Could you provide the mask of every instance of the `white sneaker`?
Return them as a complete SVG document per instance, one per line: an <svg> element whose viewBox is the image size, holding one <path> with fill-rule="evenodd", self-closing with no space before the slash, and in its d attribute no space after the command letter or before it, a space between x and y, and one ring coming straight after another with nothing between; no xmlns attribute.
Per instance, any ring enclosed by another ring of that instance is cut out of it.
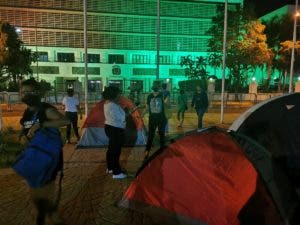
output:
<svg viewBox="0 0 300 225"><path fill-rule="evenodd" d="M123 173L118 173L120 174L114 175L111 177L114 179L123 179L127 177L127 175Z"/></svg>
<svg viewBox="0 0 300 225"><path fill-rule="evenodd" d="M113 172L113 170L106 169L106 174L112 174Z"/></svg>

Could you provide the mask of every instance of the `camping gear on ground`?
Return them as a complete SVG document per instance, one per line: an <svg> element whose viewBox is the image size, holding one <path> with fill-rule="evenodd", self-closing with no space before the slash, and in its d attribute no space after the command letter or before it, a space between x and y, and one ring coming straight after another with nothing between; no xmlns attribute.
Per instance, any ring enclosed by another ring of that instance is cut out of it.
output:
<svg viewBox="0 0 300 225"><path fill-rule="evenodd" d="M54 171L56 170L61 160L63 144L59 130L56 128L44 128L36 131L34 137L30 141L27 147L21 152L13 166L16 173L25 179L30 187L34 188L38 188L44 185L52 179Z"/></svg>
<svg viewBox="0 0 300 225"><path fill-rule="evenodd" d="M106 100L102 100L96 104L92 109L85 121L83 125L83 130L82 135L76 147L79 148L85 148L102 147L108 145L108 138L105 133L104 129L104 125L105 119L103 109L105 101ZM138 145L142 146L146 144L146 133L143 121L138 110L135 110L126 117L125 146L131 146ZM129 111L136 107L130 100L122 96L119 101L123 109Z"/></svg>
<svg viewBox="0 0 300 225"><path fill-rule="evenodd" d="M299 142L295 135L299 135L300 123L299 115L300 93L273 99L265 103L260 104L250 109L235 122L229 132L214 128L205 129L200 132L193 132L176 140L165 148L159 150L140 168L135 179L126 191L120 204L121 206L152 215L160 220L162 224L237 225L259 224L264 225L298 225L300 220L300 212L299 187L290 172L287 164L291 161L294 168L296 163L291 160L291 153L297 158L300 150Z"/></svg>

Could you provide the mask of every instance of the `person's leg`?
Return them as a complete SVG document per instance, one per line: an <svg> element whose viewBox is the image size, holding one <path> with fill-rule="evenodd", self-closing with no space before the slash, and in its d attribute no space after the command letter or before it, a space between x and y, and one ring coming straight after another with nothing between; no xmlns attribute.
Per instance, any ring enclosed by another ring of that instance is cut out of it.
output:
<svg viewBox="0 0 300 225"><path fill-rule="evenodd" d="M180 108L177 112L177 119L180 123Z"/></svg>
<svg viewBox="0 0 300 225"><path fill-rule="evenodd" d="M166 125L167 121L166 119L162 119L158 120L158 131L160 139L160 147L164 147L165 145L165 129L164 129Z"/></svg>
<svg viewBox="0 0 300 225"><path fill-rule="evenodd" d="M112 150L113 146L112 131L113 128L111 126L105 125L105 133L108 138L109 142L108 140L108 148L106 154L107 171L109 172L113 170L113 153L112 155L113 149Z"/></svg>
<svg viewBox="0 0 300 225"><path fill-rule="evenodd" d="M155 133L156 128L155 119L153 119L149 117L148 128L148 137L147 139L146 150L150 151L150 150L152 146Z"/></svg>
<svg viewBox="0 0 300 225"><path fill-rule="evenodd" d="M78 125L78 114L79 113L76 112L72 113L72 124L75 136L76 136L77 140L78 141L80 137L79 138Z"/></svg>
<svg viewBox="0 0 300 225"><path fill-rule="evenodd" d="M112 161L113 171L113 175L117 175L123 172L120 165L120 161L121 149L123 145L124 141L125 131L124 129L117 128L113 128L113 133L111 137L112 141L113 141L112 148Z"/></svg>
<svg viewBox="0 0 300 225"><path fill-rule="evenodd" d="M180 127L182 127L184 120L185 109L184 111L183 109L180 113Z"/></svg>
<svg viewBox="0 0 300 225"><path fill-rule="evenodd" d="M152 146L155 133L155 131L157 126L155 122L155 119L154 119L150 117L149 116L148 127L148 135L146 147L144 154L144 160L148 158L149 157L149 153Z"/></svg>
<svg viewBox="0 0 300 225"><path fill-rule="evenodd" d="M66 128L66 138L68 143L70 143L71 128L71 123L69 123ZM71 119L71 115L70 112L66 112L65 114L66 118L68 118L71 122L72 117Z"/></svg>
<svg viewBox="0 0 300 225"><path fill-rule="evenodd" d="M198 129L201 129L203 127L203 123L202 119L203 121L204 109L201 108L197 110L198 122Z"/></svg>
<svg viewBox="0 0 300 225"><path fill-rule="evenodd" d="M62 219L57 212L57 207L55 204L56 193L55 190L55 178L54 180L44 186L40 188L36 188L31 190L31 194L33 202L36 207L37 211L36 225L44 225L46 220L46 216L49 216L53 223L54 224L63 224L63 220Z"/></svg>

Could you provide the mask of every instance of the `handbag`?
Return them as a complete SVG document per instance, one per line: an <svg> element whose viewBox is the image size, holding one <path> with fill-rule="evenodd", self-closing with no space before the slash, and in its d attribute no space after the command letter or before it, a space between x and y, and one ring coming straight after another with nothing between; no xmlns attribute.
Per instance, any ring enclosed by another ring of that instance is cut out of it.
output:
<svg viewBox="0 0 300 225"><path fill-rule="evenodd" d="M62 150L63 144L59 130L56 128L45 128L43 129L39 129L31 140L29 144L24 150L17 158L13 166L13 170L19 175L25 179L29 186L33 188L37 188L41 187L51 181L55 172L61 169L60 165L62 154Z"/></svg>

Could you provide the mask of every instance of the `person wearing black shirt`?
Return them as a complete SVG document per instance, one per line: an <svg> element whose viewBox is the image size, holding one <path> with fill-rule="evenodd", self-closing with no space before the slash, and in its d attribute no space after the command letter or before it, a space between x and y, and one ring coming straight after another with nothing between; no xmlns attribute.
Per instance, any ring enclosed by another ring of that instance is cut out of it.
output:
<svg viewBox="0 0 300 225"><path fill-rule="evenodd" d="M196 91L193 95L191 106L193 108L195 108L198 118L198 131L200 131L202 129L203 125L203 117L205 112L207 112L208 106L208 97L205 91L199 86L196 87Z"/></svg>
<svg viewBox="0 0 300 225"><path fill-rule="evenodd" d="M67 118L62 114L53 106L49 104L41 102L40 91L40 87L38 82L31 78L22 82L20 91L22 103L26 103L27 107L20 121L22 128L22 132L21 137L23 141L29 143L34 136L37 130L44 128L58 128L64 126L70 123ZM64 224L62 220L59 216L57 212L57 208L54 195L55 193L55 180L58 173L62 168L63 160L61 151L61 156L56 168L53 173L50 181L42 186L43 187L33 188L31 186L31 195L33 202L36 207L38 211L36 221L36 225L44 225L45 223L46 216L49 216L52 221L52 223L56 225L60 224L60 225Z"/></svg>
<svg viewBox="0 0 300 225"><path fill-rule="evenodd" d="M148 111L149 115L148 128L148 137L144 156L145 158L143 159L147 159L149 157L149 153L152 146L155 133L156 129L158 129L158 131L160 139L160 147L163 147L165 144L165 130L166 122L167 122L164 110L164 99L162 93L160 92L158 87L154 86L155 87L152 87L153 92L148 95L147 100L146 109L144 113L144 114Z"/></svg>

